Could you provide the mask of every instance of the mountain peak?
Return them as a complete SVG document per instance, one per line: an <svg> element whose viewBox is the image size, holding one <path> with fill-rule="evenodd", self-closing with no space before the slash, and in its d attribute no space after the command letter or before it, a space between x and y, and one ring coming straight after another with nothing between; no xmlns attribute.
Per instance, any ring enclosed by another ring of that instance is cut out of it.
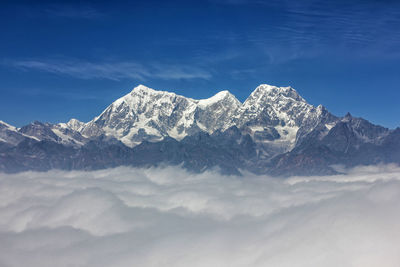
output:
<svg viewBox="0 0 400 267"><path fill-rule="evenodd" d="M266 90L272 90L276 88L280 88L278 87L273 85L267 84L261 84L255 89Z"/></svg>
<svg viewBox="0 0 400 267"><path fill-rule="evenodd" d="M140 84L141 85L136 86L130 93L121 98L121 102L123 98L124 100L129 99L133 96L139 96L140 98L144 97L146 98L150 96L155 96L168 95L173 97L178 95L175 94L175 93L163 90L159 90L153 89L144 85Z"/></svg>
<svg viewBox="0 0 400 267"><path fill-rule="evenodd" d="M70 124L81 123L78 119L72 118L66 123Z"/></svg>
<svg viewBox="0 0 400 267"><path fill-rule="evenodd" d="M44 123L43 123L37 120L35 120L31 122L30 125L34 125L43 126L46 124Z"/></svg>
<svg viewBox="0 0 400 267"><path fill-rule="evenodd" d="M223 90L219 92L214 95L215 96L224 96L222 97L229 95L233 95L227 90Z"/></svg>
<svg viewBox="0 0 400 267"><path fill-rule="evenodd" d="M78 131L82 129L83 126L84 128L85 123L82 122L74 118L72 118L65 124L71 129L72 129L76 131Z"/></svg>
<svg viewBox="0 0 400 267"><path fill-rule="evenodd" d="M213 98L222 99L229 98L236 99L238 101L234 95L227 90L222 90L224 91L221 91L214 95Z"/></svg>
<svg viewBox="0 0 400 267"><path fill-rule="evenodd" d="M142 84L139 84L139 85L133 88L131 92L133 93L134 92L155 92L159 90L155 90Z"/></svg>
<svg viewBox="0 0 400 267"><path fill-rule="evenodd" d="M281 87L265 84L261 84L252 92L251 96L268 96L268 98L274 98L282 96L284 97L291 98L297 101L300 101L305 102L305 101L298 93L295 89L290 86L285 87Z"/></svg>
<svg viewBox="0 0 400 267"><path fill-rule="evenodd" d="M244 103L246 105L264 105L264 103L272 103L292 101L299 102L307 103L297 92L296 90L289 86L287 87L279 87L266 84L261 84L251 93Z"/></svg>
<svg viewBox="0 0 400 267"><path fill-rule="evenodd" d="M209 98L199 100L198 103L201 106L206 106L211 105L215 103L219 102L225 99L228 99L235 103L235 107L236 106L240 105L240 101L232 94L227 90L224 90L217 93L213 96Z"/></svg>
<svg viewBox="0 0 400 267"><path fill-rule="evenodd" d="M343 117L348 118L352 118L352 116L350 112L347 112L345 116Z"/></svg>
<svg viewBox="0 0 400 267"><path fill-rule="evenodd" d="M139 84L139 85L133 88L133 90L149 90L147 89L155 90L142 84Z"/></svg>

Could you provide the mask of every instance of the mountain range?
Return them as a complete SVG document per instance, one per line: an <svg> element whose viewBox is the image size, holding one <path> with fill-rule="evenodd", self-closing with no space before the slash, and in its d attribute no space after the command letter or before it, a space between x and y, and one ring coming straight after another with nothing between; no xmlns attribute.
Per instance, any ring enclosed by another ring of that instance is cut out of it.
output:
<svg viewBox="0 0 400 267"><path fill-rule="evenodd" d="M145 167L163 165L179 165L191 171L200 172L213 168L217 169L226 174L238 174L247 171L259 174L284 175L315 175L339 173L343 168L382 163L400 163L400 128L390 129L373 124L364 119L353 117L350 113L338 118L321 105L316 107L308 103L291 87L280 87L263 84L255 89L243 103L228 91L222 91L207 99L198 100L178 95L171 92L154 90L143 85L137 86L129 93L113 102L98 116L86 123L73 119L66 123L51 124L36 121L19 129L0 120L0 172L15 172L31 170L42 171L53 169L76 170L89 170L113 167L124 165L128 166Z"/></svg>

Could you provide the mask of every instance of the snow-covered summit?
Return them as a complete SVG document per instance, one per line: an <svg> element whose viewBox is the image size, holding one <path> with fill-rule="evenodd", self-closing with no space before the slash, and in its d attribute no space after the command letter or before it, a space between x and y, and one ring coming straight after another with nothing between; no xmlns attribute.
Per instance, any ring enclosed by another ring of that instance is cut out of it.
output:
<svg viewBox="0 0 400 267"><path fill-rule="evenodd" d="M139 85L133 88L132 91L141 91L139 90L144 91L157 91L155 90L146 86L142 84L139 84ZM161 91L157 90L158 91L160 92Z"/></svg>
<svg viewBox="0 0 400 267"><path fill-rule="evenodd" d="M229 99L232 101L237 102L238 106L240 103L240 101L232 94L229 91L225 90L219 92L210 98L204 99L199 100L198 103L200 107L206 107L212 105L221 101L225 99Z"/></svg>
<svg viewBox="0 0 400 267"><path fill-rule="evenodd" d="M271 85L265 84L261 84L254 90L250 96L251 97L259 97L259 98L263 96L271 98L271 99L281 97L291 98L292 99L298 101L306 102L298 93L295 89L289 86L287 87L279 87Z"/></svg>
<svg viewBox="0 0 400 267"><path fill-rule="evenodd" d="M57 125L62 128L68 128L75 131L81 131L85 124L85 123L78 120L74 118L72 118L66 123L58 123Z"/></svg>

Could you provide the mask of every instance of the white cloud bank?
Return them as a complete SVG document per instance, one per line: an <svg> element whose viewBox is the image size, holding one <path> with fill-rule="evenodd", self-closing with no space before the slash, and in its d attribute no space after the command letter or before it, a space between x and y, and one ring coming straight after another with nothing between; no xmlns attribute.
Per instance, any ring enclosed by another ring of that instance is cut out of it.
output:
<svg viewBox="0 0 400 267"><path fill-rule="evenodd" d="M263 176L228 177L212 172L200 174L190 174L178 168L135 169L121 168L88 172L74 172L52 171L45 173L30 172L11 175L0 174L0 267L27 266L33 267L90 266L98 267L107 266L185 266L270 266L274 267L325 266L355 266L366 267L375 266L400 267L400 168L395 166L355 168L346 175L322 177L295 177L287 179L276 179Z"/></svg>

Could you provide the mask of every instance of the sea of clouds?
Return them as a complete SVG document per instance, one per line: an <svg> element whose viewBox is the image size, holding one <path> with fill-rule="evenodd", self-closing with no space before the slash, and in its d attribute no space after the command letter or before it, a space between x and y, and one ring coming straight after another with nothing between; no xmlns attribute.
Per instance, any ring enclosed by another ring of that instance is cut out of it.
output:
<svg viewBox="0 0 400 267"><path fill-rule="evenodd" d="M0 266L67 267L172 266L176 267L201 266L269 266L276 267L323 266L400 267L400 168L393 165L386 166L360 167L350 170L344 175L317 177L303 177L275 178L246 174L241 177L220 175L212 171L199 174L189 173L177 167L138 169L124 167L90 172L74 171L27 172L16 174L0 174Z"/></svg>

